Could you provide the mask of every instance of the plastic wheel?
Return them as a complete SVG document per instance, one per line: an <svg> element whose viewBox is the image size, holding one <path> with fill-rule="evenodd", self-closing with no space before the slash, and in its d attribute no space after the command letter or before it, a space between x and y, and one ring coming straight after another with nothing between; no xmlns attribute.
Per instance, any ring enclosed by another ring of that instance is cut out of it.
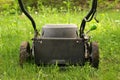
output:
<svg viewBox="0 0 120 80"><path fill-rule="evenodd" d="M92 67L97 68L99 67L99 50L98 43L96 42L92 42L91 45L91 52L90 59L90 63Z"/></svg>
<svg viewBox="0 0 120 80"><path fill-rule="evenodd" d="M20 48L20 49L19 62L21 67L23 67L23 63L27 61L25 60L28 60L31 55L29 54L31 53L30 50L30 46L29 42L25 42L27 41L23 42L22 41Z"/></svg>

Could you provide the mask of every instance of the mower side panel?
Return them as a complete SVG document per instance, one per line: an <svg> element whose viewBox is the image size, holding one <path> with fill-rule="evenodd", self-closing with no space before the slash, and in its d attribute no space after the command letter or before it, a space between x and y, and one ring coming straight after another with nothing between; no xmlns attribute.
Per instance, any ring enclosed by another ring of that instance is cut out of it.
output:
<svg viewBox="0 0 120 80"><path fill-rule="evenodd" d="M45 38L43 39L38 39L34 40L34 48L35 62L37 65L44 64L55 64L57 62L59 64L78 64L83 65L85 61L85 52L84 41L80 40L82 39L78 39L62 38L63 39L59 38L51 38L47 39L49 38L45 39Z"/></svg>

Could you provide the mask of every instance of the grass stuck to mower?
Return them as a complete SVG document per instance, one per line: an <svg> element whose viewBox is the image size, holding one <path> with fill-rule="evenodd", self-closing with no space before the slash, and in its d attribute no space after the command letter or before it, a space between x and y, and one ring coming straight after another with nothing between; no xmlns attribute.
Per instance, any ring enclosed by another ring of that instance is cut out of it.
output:
<svg viewBox="0 0 120 80"><path fill-rule="evenodd" d="M82 21L80 28L80 29L77 28L79 27L73 24L51 24L43 26L42 29L41 35L39 35L37 29L36 30L36 25L33 19L28 13L25 9L21 0L18 0L20 6L22 11L24 12L27 17L31 20L34 30L34 36L32 40L33 40L32 44L32 48L30 48L30 46L29 42L22 42L21 46L20 47L20 64L23 68L23 64L26 60L34 58L35 62L35 64L40 65L42 64L47 65L55 64L62 65L78 65L82 66L86 63L84 62L90 62L90 65L95 68L98 68L99 62L99 50L98 45L96 42L92 42L90 41L90 37L86 35L89 33L89 32L96 29L96 26L92 26L92 28L88 31L85 34L84 31L86 23L86 22L90 22L93 18L98 22L98 21L94 15L95 15L97 6L97 0L93 0L92 3L92 7L90 11Z"/></svg>

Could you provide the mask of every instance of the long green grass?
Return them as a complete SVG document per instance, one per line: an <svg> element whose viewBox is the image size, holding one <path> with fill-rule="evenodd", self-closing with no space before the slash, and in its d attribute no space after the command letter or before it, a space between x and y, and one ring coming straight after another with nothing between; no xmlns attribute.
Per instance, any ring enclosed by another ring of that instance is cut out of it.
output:
<svg viewBox="0 0 120 80"><path fill-rule="evenodd" d="M91 68L87 63L86 65L82 67L78 66L70 66L68 67L64 70L60 70L59 67L55 66L43 67L44 66L37 67L35 64L31 63L25 63L23 69L21 69L18 63L19 59L19 51L20 45L22 41L28 41L32 44L32 38L34 34L32 26L30 22L26 17L27 16L17 14L9 15L0 15L0 80L120 80L120 50L119 52L120 46L120 12L114 11L107 11L105 12L99 12L97 17L100 21L101 22L97 24L93 19L91 22L87 24L86 29L87 30L89 29L91 25L96 24L97 26L97 30L90 33L92 37L91 41L96 41L99 43L100 53L100 60L99 69L97 70L93 68ZM82 18L85 16L86 12L74 12L67 14L69 13L60 13L56 12L52 11L54 12L45 12L41 14L40 13L36 14L32 14L37 24L37 28L40 32L41 31L41 27L46 24L61 24L59 23L66 24L70 23L72 24L76 24L79 28Z"/></svg>

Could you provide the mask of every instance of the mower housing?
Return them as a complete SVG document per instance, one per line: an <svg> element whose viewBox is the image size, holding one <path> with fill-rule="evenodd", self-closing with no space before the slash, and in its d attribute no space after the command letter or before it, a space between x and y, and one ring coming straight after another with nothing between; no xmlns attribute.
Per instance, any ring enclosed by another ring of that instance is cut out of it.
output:
<svg viewBox="0 0 120 80"><path fill-rule="evenodd" d="M25 9L23 4L21 0L18 0L19 4L21 9L24 13L30 20L32 24L34 31L34 36L32 40L33 40L32 48L30 48L30 46L29 42L22 42L21 46L20 47L20 51L19 62L22 67L24 62L28 59L32 57L34 57L35 62L37 65L46 64L50 64L67 65L84 65L86 61L89 61L92 67L98 68L99 62L99 48L97 43L95 42L91 42L89 37L86 36L86 33L84 33L85 28L86 24L86 22L90 22L93 18L98 22L95 15L97 7L97 0L92 0L92 6L90 10L86 16L83 19L79 29L78 28L76 25L72 24L48 24L42 27L42 31L40 36L39 33L37 29L36 30L36 25L34 20L30 15ZM94 27L90 29L87 33L88 33L93 30L97 28L96 27L95 25Z"/></svg>
<svg viewBox="0 0 120 80"><path fill-rule="evenodd" d="M35 63L39 65L40 63L45 64L57 64L55 63L63 65L64 64L78 64L83 65L85 61L85 48L84 44L85 44L82 38L79 38L77 34L77 26L72 24L53 24L51 25L47 25L43 26L42 31L42 36L38 39L34 39L33 43L34 45L33 49L34 51L35 59Z"/></svg>

